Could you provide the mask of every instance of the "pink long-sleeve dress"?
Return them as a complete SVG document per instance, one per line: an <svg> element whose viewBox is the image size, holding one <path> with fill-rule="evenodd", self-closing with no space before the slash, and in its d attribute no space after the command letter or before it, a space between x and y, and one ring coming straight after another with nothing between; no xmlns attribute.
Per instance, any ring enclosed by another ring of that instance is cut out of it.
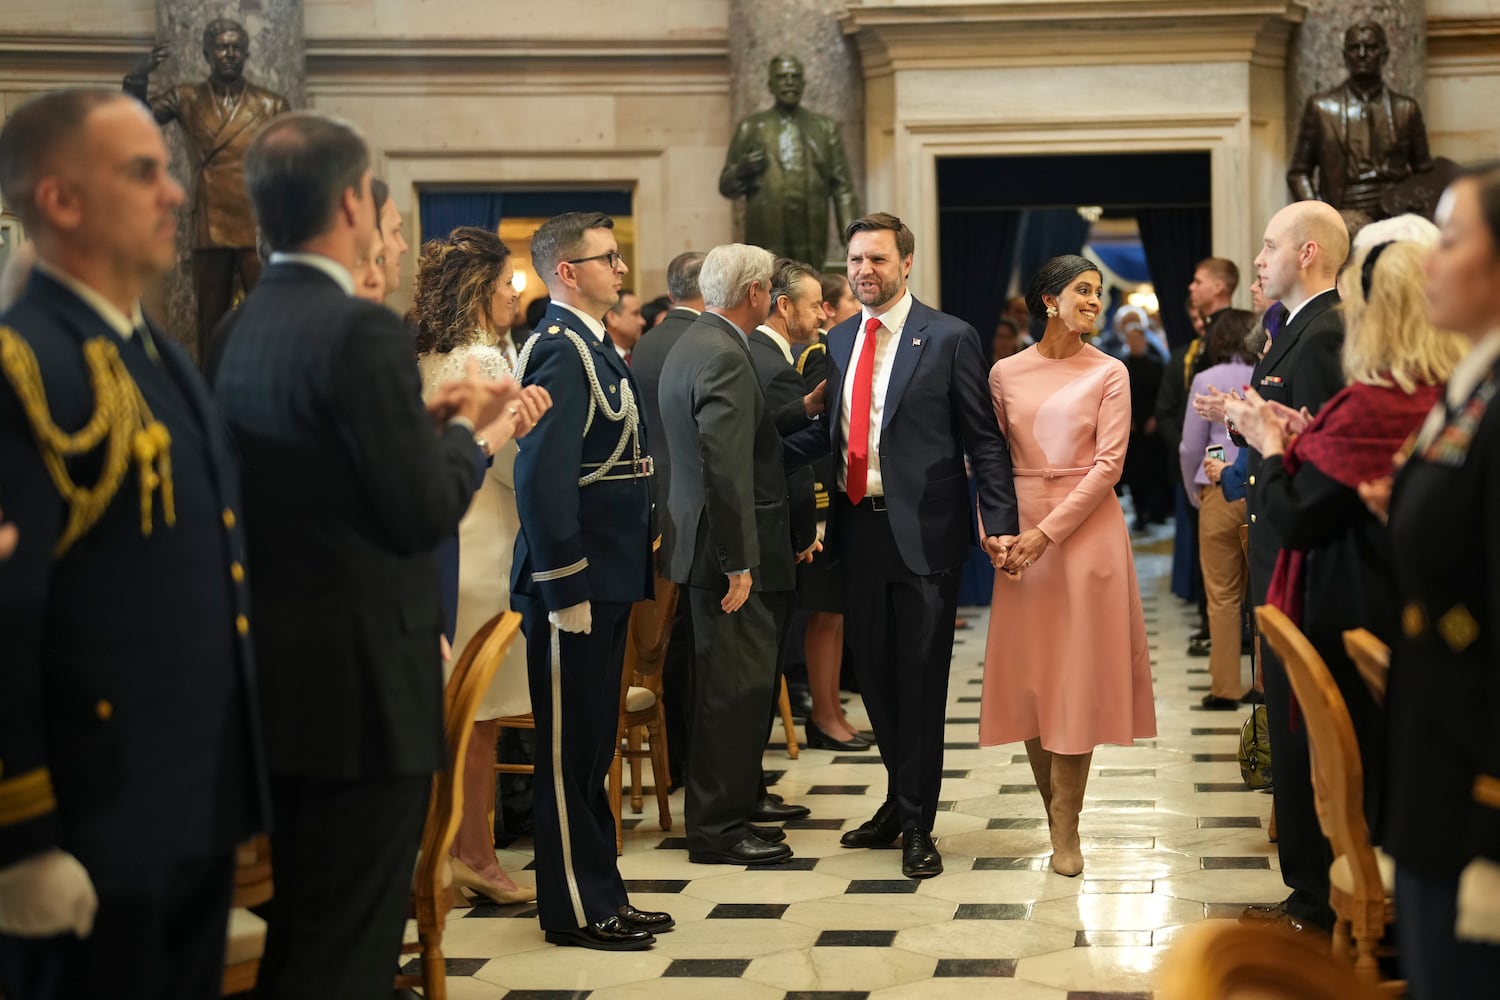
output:
<svg viewBox="0 0 1500 1000"><path fill-rule="evenodd" d="M1087 344L1072 357L1052 361L1032 347L995 364L989 378L996 416L1010 446L1022 532L1037 526L1052 540L1042 557L1016 581L997 573L986 650L979 737L982 745L997 745L1040 737L1045 749L1062 754L1084 754L1101 744L1127 744L1156 734L1150 663L1144 620L1127 527L1115 493L1128 443L1131 413L1128 377L1124 364Z"/></svg>

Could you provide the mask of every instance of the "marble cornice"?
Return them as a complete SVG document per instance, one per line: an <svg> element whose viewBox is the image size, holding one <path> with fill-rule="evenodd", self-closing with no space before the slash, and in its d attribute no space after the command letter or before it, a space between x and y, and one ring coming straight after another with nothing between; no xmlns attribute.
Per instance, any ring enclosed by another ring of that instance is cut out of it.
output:
<svg viewBox="0 0 1500 1000"><path fill-rule="evenodd" d="M516 94L597 92L666 93L728 93L728 38L652 39L407 39L346 37L307 39L307 76L312 89L391 93ZM148 53L155 40L151 34L46 34L0 32L0 79L34 80L43 85L58 77L111 78L121 76Z"/></svg>
<svg viewBox="0 0 1500 1000"><path fill-rule="evenodd" d="M1449 76L1500 72L1500 17L1483 18L1430 18L1427 25L1427 72L1429 76Z"/></svg>
<svg viewBox="0 0 1500 1000"><path fill-rule="evenodd" d="M862 52L867 76L885 75L895 68L1001 66L1038 66L1243 61L1274 68L1284 66L1290 27L1304 19L1305 5L1295 0L1018 0L1010 2L876 4L854 2L840 19L845 32L856 37Z"/></svg>

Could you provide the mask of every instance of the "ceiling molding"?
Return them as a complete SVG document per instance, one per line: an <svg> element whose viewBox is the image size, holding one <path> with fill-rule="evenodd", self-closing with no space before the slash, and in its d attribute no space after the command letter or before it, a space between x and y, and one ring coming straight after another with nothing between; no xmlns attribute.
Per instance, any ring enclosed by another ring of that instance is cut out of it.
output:
<svg viewBox="0 0 1500 1000"><path fill-rule="evenodd" d="M1447 76L1500 73L1500 17L1484 18L1430 18L1427 27L1427 72L1429 76Z"/></svg>

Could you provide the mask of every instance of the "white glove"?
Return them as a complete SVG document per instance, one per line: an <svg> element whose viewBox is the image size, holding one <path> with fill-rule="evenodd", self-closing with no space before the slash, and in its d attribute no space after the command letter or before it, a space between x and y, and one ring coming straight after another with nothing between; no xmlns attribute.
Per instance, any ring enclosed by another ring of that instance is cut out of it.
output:
<svg viewBox="0 0 1500 1000"><path fill-rule="evenodd" d="M548 619L550 623L565 632L587 634L591 632L592 624L591 605L589 601L585 601L579 604L566 608L548 613Z"/></svg>
<svg viewBox="0 0 1500 1000"><path fill-rule="evenodd" d="M69 932L86 939L91 932L98 900L88 872L74 856L58 849L51 849L0 870L0 933L32 938L49 937Z"/></svg>
<svg viewBox="0 0 1500 1000"><path fill-rule="evenodd" d="M1484 858L1475 858L1467 864L1460 876L1457 900L1457 916L1455 934L1457 939L1492 944L1500 943L1500 863Z"/></svg>

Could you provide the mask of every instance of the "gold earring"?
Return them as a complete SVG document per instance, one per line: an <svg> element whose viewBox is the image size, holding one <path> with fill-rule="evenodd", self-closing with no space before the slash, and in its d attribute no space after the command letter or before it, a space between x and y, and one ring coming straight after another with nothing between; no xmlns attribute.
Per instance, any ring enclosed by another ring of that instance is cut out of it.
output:
<svg viewBox="0 0 1500 1000"><path fill-rule="evenodd" d="M1059 313L1056 305L1050 304L1046 308L1046 313L1047 317L1052 318L1058 317Z"/></svg>

